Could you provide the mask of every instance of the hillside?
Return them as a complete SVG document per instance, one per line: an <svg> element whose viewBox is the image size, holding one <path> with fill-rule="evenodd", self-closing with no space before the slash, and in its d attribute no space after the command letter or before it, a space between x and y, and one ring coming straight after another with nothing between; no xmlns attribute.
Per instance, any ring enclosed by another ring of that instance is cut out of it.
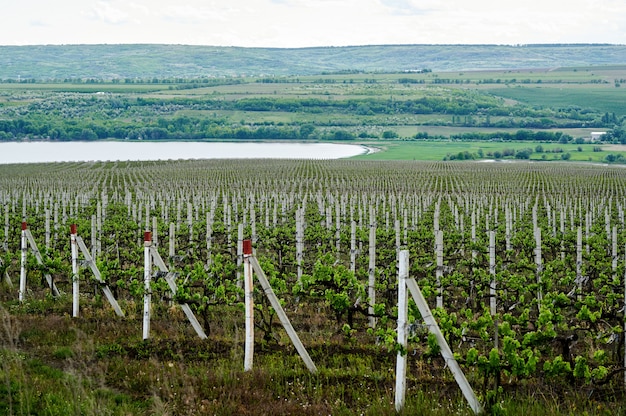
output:
<svg viewBox="0 0 626 416"><path fill-rule="evenodd" d="M452 71L486 69L522 69L625 64L626 60L626 45L584 44L508 46L504 45L392 45L285 49L171 45L51 45L29 46L0 46L2 61L0 68L0 80L30 79L41 80L77 78L109 79L182 77L186 78L246 75L311 75L332 72L400 72L427 68L434 71Z"/></svg>

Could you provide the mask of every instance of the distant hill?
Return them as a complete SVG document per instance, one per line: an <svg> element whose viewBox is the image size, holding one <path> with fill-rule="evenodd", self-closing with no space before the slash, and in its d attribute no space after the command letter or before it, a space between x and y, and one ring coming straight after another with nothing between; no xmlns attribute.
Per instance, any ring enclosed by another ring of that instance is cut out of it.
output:
<svg viewBox="0 0 626 416"><path fill-rule="evenodd" d="M393 45L301 48L255 48L173 45L126 44L122 45L52 45L30 46L0 46L0 80L31 79L37 80L79 78L84 79L168 78L175 77L189 78L249 75L262 76L313 75L317 74L355 71L360 72L395 72L426 69L437 71L451 71L487 69L521 69L626 64L626 45L590 44L525 45L515 46L493 45Z"/></svg>

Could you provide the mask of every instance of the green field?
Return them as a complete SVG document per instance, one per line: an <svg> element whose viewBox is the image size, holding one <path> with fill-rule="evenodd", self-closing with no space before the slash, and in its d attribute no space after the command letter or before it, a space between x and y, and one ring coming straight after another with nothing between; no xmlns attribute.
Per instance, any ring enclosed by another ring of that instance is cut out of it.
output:
<svg viewBox="0 0 626 416"><path fill-rule="evenodd" d="M374 149L367 154L356 156L355 159L364 160L427 160L431 161L442 160L449 156L464 152L476 155L482 150L484 159L495 159L487 154L510 149L515 151L529 148L534 150L529 159L535 161L563 161L562 154L567 154L571 156L566 160L573 161L602 163L607 154L621 155L626 156L626 148L622 149L618 147L606 145L582 144L551 144L531 142L514 143L475 141L470 142L438 141L385 141L381 142L364 142L363 144ZM543 152L536 152L536 146L542 146ZM501 160L515 160L514 156ZM597 151L598 146L603 151Z"/></svg>
<svg viewBox="0 0 626 416"><path fill-rule="evenodd" d="M441 160L466 156L498 159L496 152L532 149L531 160L563 160L602 162L607 155L623 156L622 149L611 149L582 144L593 131L610 132L608 145L626 143L626 90L620 86L626 78L626 66L610 65L594 67L406 73L400 72L344 73L253 77L135 79L6 82L0 85L0 140L150 140L327 141L357 143L364 142L383 147L385 151L362 157L372 159ZM544 146L544 152L533 152L538 145Z"/></svg>

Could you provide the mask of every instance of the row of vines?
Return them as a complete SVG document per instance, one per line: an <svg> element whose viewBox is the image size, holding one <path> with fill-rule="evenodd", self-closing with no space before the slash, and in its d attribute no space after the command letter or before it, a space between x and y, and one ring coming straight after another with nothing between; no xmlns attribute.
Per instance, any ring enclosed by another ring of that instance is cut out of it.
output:
<svg viewBox="0 0 626 416"><path fill-rule="evenodd" d="M150 229L154 244L177 277L178 291L172 300L165 280L153 279L152 290L163 300L189 303L209 335L211 330L210 308L243 304L240 239L250 237L256 254L287 311L298 309L306 316L322 314L333 331L349 339L367 339L384 349L397 350L396 337L398 251L410 250L410 276L417 280L462 368L494 396L502 386L530 382L572 384L590 389L623 389L625 364L624 334L626 170L603 166L562 164L406 162L216 160L197 161L75 163L0 167L0 243L4 247L0 273L10 280L19 275L21 221L26 221L46 260L40 266L28 255L29 296L44 296L45 284L39 276L50 274L61 291L71 292L69 224L77 224L78 232L89 245L99 270L119 301L140 300L143 294L143 232ZM438 358L438 345L422 324L417 308L412 303L409 310L409 351L429 361ZM270 343L274 336L273 311L259 294L256 306L262 338ZM306 325L295 320L294 325L306 341ZM2 299L17 298L17 293L9 292ZM80 278L92 282L88 272Z"/></svg>

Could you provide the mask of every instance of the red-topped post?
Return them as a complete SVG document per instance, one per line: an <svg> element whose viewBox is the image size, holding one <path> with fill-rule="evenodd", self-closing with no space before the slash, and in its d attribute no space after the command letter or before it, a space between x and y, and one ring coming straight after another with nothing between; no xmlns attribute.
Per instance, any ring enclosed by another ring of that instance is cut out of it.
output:
<svg viewBox="0 0 626 416"><path fill-rule="evenodd" d="M252 245L252 240L250 239L245 239L247 240L243 240L243 255L245 256L249 256L253 254Z"/></svg>
<svg viewBox="0 0 626 416"><path fill-rule="evenodd" d="M253 363L254 341L254 320L253 279L252 267L250 262L250 258L252 255L252 243L250 239L247 239L243 241L244 278L245 312L245 335L244 368L245 372L252 370Z"/></svg>
<svg viewBox="0 0 626 416"><path fill-rule="evenodd" d="M152 255L150 251L152 242L152 236L150 231L145 231L144 234L144 300L143 323L143 339L145 340L149 338L150 326L151 292L151 279Z"/></svg>

